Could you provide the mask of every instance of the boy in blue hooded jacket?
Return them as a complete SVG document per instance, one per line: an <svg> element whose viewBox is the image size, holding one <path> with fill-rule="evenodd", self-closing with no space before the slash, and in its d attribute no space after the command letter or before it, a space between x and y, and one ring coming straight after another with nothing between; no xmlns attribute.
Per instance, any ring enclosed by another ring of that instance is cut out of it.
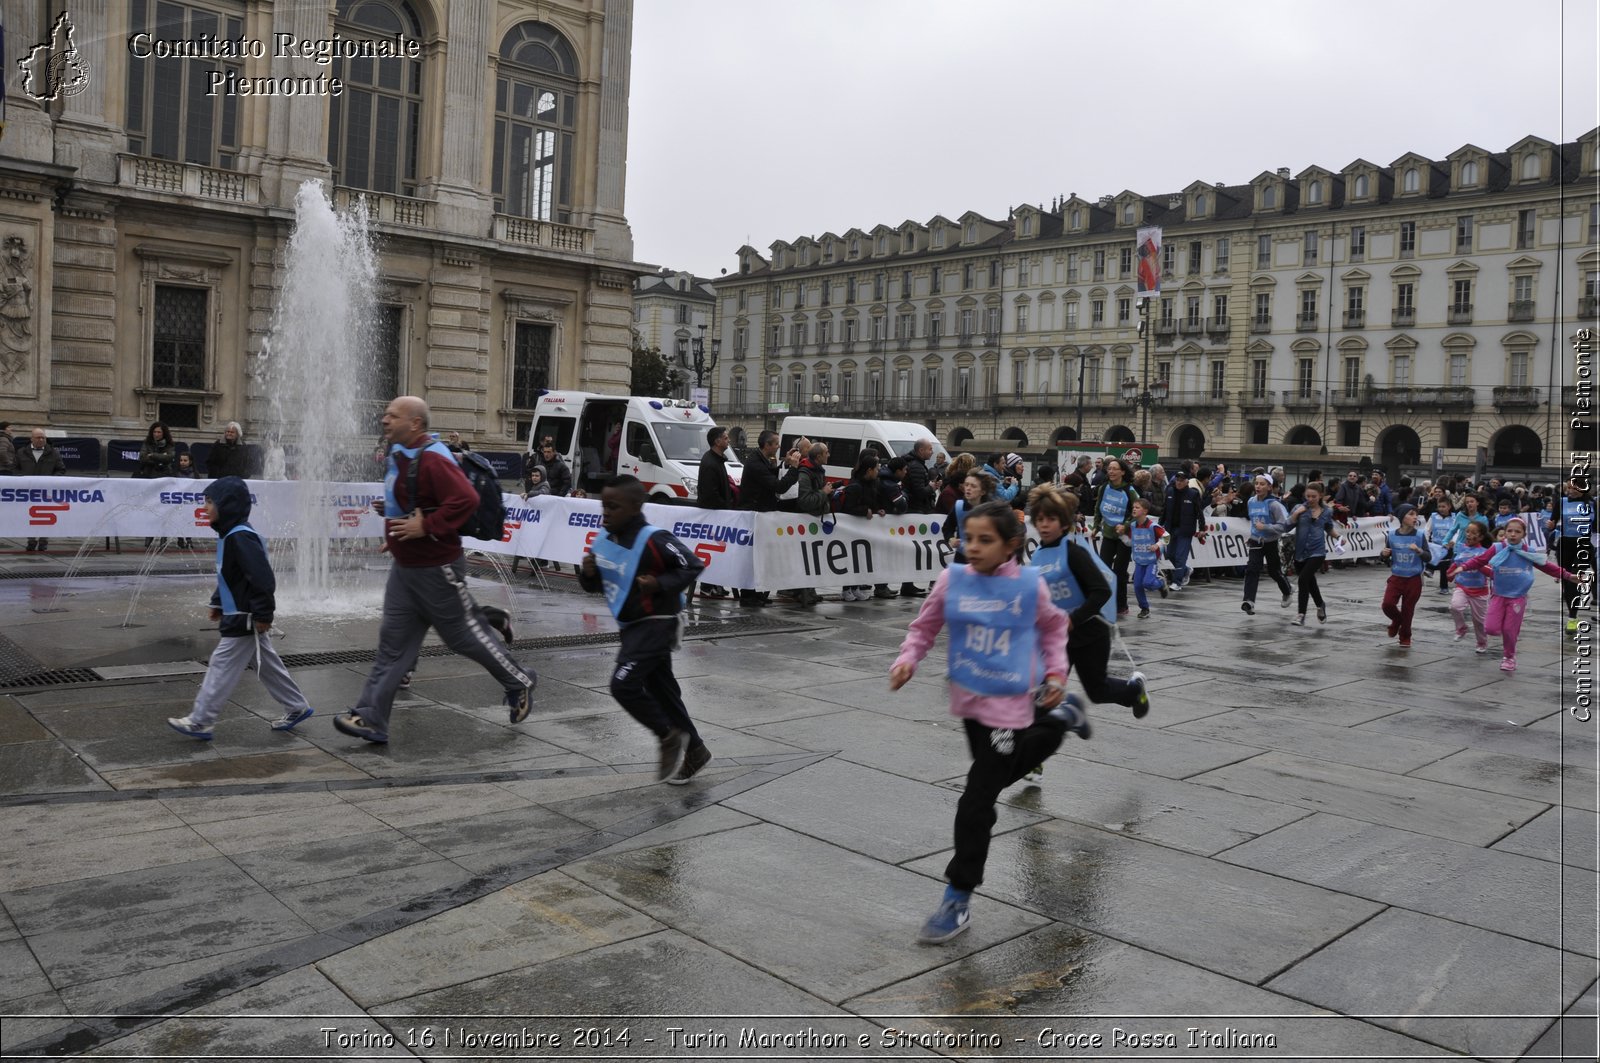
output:
<svg viewBox="0 0 1600 1063"><path fill-rule="evenodd" d="M220 638L189 716L168 719L169 726L183 734L206 741L213 739L213 722L251 662L269 694L285 708L285 714L271 725L274 730L289 731L314 713L273 647L269 634L275 613L275 578L262 538L247 524L252 502L246 482L230 475L214 481L204 491L205 509L211 528L217 535L217 588L210 601L210 620L219 621Z"/></svg>

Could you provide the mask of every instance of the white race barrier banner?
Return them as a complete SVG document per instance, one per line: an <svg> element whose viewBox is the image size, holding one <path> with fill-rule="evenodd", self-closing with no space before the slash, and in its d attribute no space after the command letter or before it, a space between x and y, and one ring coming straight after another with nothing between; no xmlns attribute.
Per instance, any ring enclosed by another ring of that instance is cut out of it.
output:
<svg viewBox="0 0 1600 1063"><path fill-rule="evenodd" d="M931 581L948 563L951 551L944 541L947 518L938 514L821 518L789 513L756 513L646 504L645 519L679 537L707 566L704 581L731 587L768 589ZM50 477L17 477L0 480L0 537L201 536L207 534L203 495L207 480ZM267 537L383 538L384 521L370 506L384 494L382 484L251 480L251 525ZM506 493L506 532L499 542L464 539L467 549L577 564L602 526L598 500L543 496L528 500ZM1248 521L1242 518L1209 518L1206 542L1194 541L1190 567L1235 567L1247 563ZM1393 517L1368 517L1338 526L1340 536L1329 536L1329 558L1377 557L1384 544L1383 532L1397 524ZM310 498L310 519L302 519L302 502Z"/></svg>

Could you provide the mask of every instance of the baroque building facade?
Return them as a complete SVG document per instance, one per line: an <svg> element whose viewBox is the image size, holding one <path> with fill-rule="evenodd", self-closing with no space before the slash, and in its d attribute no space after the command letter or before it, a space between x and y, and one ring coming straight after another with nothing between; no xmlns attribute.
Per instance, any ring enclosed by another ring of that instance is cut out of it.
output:
<svg viewBox="0 0 1600 1063"><path fill-rule="evenodd" d="M639 276L634 288L634 326L638 341L644 348L658 350L677 373L678 386L673 391L674 397L688 398L695 379L694 358L699 351L703 369L712 356L718 331L716 325L717 302L714 282L687 273L664 268L656 273Z"/></svg>
<svg viewBox="0 0 1600 1063"><path fill-rule="evenodd" d="M270 332L297 189L318 179L338 208L365 205L380 253L376 408L395 392L420 394L434 407L434 423L489 443L523 438L542 386L626 390L631 361L632 236L623 209L633 0L122 0L76 0L71 4L8 4L4 43L10 113L0 146L0 245L5 269L0 350L0 414L79 435L142 434L150 421L165 420L180 439L214 436L229 419L260 426L268 408L257 366ZM67 87L45 73L47 63L72 74ZM19 63L36 67L32 81L18 79Z"/></svg>
<svg viewBox="0 0 1600 1063"><path fill-rule="evenodd" d="M1576 327L1594 324L1600 291L1599 129L1564 145L1530 136L1499 152L1468 145L1437 161L1411 152L1383 167L1359 158L1341 169L1267 170L1245 184L1195 182L1179 192L1155 196L1129 191L1090 200L1067 194L1045 207L1023 204L1004 222L973 214L774 242L766 255L741 247L738 271L717 282L723 348L715 410L747 430L796 411L922 420L953 446L966 437L1007 438L1038 447L1073 438L1154 442L1162 455L1376 462L1391 468L1442 462L1451 467L1552 468L1567 449L1587 446L1569 426L1578 391L1569 348ZM1163 228L1160 293L1149 302L1146 332L1136 294L1135 233L1145 225Z"/></svg>

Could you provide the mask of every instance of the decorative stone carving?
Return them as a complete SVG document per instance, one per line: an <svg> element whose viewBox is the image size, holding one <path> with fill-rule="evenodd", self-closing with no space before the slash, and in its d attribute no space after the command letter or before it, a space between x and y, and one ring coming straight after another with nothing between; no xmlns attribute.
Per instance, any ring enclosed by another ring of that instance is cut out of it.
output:
<svg viewBox="0 0 1600 1063"><path fill-rule="evenodd" d="M34 345L34 331L33 320L35 309L32 275L34 262L23 237L10 234L0 241L0 385L13 386L26 370Z"/></svg>

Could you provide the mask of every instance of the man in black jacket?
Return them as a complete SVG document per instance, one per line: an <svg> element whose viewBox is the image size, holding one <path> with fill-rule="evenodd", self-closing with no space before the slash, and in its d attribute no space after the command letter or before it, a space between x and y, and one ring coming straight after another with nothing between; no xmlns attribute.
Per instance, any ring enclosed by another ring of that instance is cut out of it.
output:
<svg viewBox="0 0 1600 1063"><path fill-rule="evenodd" d="M799 473L799 456L792 453L786 461L781 476L777 456L780 445L780 436L773 430L763 430L758 437L757 450L749 455L744 467L739 496L742 509L753 512L770 512L779 509L779 497L798 481ZM756 590L740 590L737 595L742 604L749 606L765 606L768 602L768 592Z"/></svg>
<svg viewBox="0 0 1600 1063"><path fill-rule="evenodd" d="M67 470L57 451L49 443L43 428L34 428L31 433L30 446L26 446L16 453L17 468L21 476L67 476ZM28 539L27 552L48 550L48 538Z"/></svg>
<svg viewBox="0 0 1600 1063"><path fill-rule="evenodd" d="M571 469L557 452L553 440L548 438L542 441L538 459L531 464L540 464L545 468L544 479L550 489L549 493L553 496L560 497L569 495L572 489L573 479Z"/></svg>
<svg viewBox="0 0 1600 1063"><path fill-rule="evenodd" d="M726 470L726 453L731 442L727 429L713 425L707 432L708 450L701 457L698 469L696 503L702 509L722 510L735 508L734 492ZM700 590L701 596L708 598L726 598L729 592L723 586L703 583Z"/></svg>
<svg viewBox="0 0 1600 1063"><path fill-rule="evenodd" d="M242 439L242 427L236 422L228 422L222 437L214 443L207 455L206 466L207 476L214 479L230 476L247 477L247 449Z"/></svg>
<svg viewBox="0 0 1600 1063"><path fill-rule="evenodd" d="M907 512L918 513L930 513L934 511L937 498L931 486L931 472L929 463L933 454L933 442L923 439L916 443L907 462L903 486L907 503Z"/></svg>
<svg viewBox="0 0 1600 1063"><path fill-rule="evenodd" d="M1171 536L1171 590L1180 590L1188 583L1190 572L1187 564L1195 535L1205 530L1205 504L1199 491L1190 485L1187 468L1181 467L1175 474L1167 490L1162 524Z"/></svg>

